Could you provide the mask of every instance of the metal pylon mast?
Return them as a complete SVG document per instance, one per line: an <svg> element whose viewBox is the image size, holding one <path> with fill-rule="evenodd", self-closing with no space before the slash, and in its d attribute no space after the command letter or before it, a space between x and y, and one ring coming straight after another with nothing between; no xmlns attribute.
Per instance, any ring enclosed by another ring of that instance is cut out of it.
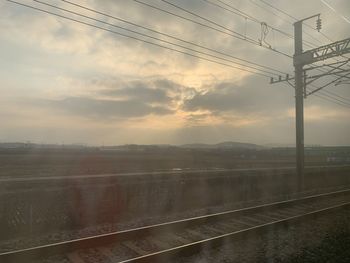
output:
<svg viewBox="0 0 350 263"><path fill-rule="evenodd" d="M298 21L294 23L294 27L295 51L293 59L293 63L295 70L295 77L287 76L279 76L277 79L271 78L271 84L277 83L285 81L292 85L295 89L295 101L296 123L296 155L297 183L298 191L301 192L304 187L304 104L304 98L322 89L331 84L339 85L344 81L350 81L350 67L345 68L344 66L350 62L350 59L346 58L342 61L320 66L315 66L304 69L304 66L320 61L335 57L342 56L350 52L350 38L338 41L327 45L322 46L303 52L303 46L302 29L303 21L317 17L317 29L320 30L321 26L320 14L318 14ZM337 78L320 87L309 92L307 90L307 85L322 77L331 75ZM321 67L327 70L320 74L308 76L308 72L314 70L320 70ZM289 81L294 80L294 85Z"/></svg>

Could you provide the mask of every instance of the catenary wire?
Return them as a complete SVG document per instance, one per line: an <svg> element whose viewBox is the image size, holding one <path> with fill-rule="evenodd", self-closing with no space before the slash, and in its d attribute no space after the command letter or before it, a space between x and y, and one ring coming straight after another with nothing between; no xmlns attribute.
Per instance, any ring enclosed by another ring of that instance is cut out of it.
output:
<svg viewBox="0 0 350 263"><path fill-rule="evenodd" d="M237 8L236 8L233 6L228 4L221 0L216 0L219 2L233 9L239 13L241 13L246 19L247 17L249 18L253 21L255 21L259 22L259 20L253 17ZM298 20L297 18L270 4L264 0L259 0L261 1L269 6L282 13L286 15L296 21ZM324 92L342 99L342 100L349 101L349 99L343 97L331 92L324 90ZM325 71L321 69L316 69L320 72L325 72ZM204 0L202 1L211 2L210 0L209 0ZM324 35L331 41L332 41L328 36ZM309 27L313 29L312 27L306 24ZM218 4L219 7L224 8L219 5ZM264 8L259 5L258 6L262 8ZM270 10L264 9L266 10L270 12ZM334 59L337 61L340 61L336 59ZM275 13L272 14L276 15ZM290 23L289 21L286 22ZM253 3L257 4L254 2L253 2ZM306 42L304 41L303 41L304 43ZM343 57L347 58L344 56L343 56Z"/></svg>
<svg viewBox="0 0 350 263"><path fill-rule="evenodd" d="M350 99L343 97L333 92L326 90L324 90L324 92L337 97L341 99L343 99L349 102L350 102Z"/></svg>
<svg viewBox="0 0 350 263"><path fill-rule="evenodd" d="M143 26L115 16L106 13L75 3L71 1L63 0L60 1L73 5L86 10L105 16L130 25L144 29L157 34L162 35L175 40L201 48L205 50L213 52L222 55L241 61L260 67L284 74L286 74L286 73L277 69L264 65L240 58L227 53L195 43L188 40L184 40L183 38L176 37L172 35L158 31L148 27Z"/></svg>
<svg viewBox="0 0 350 263"><path fill-rule="evenodd" d="M245 35L233 30L214 21L197 14L182 7L166 0L159 0L169 5L178 9L191 15L201 19L214 25L224 29L228 31L232 32L240 36L241 38L250 40L251 41L254 43L260 44L255 40L251 38L247 38Z"/></svg>
<svg viewBox="0 0 350 263"><path fill-rule="evenodd" d="M270 13L279 18L288 23L293 24L293 23L286 19L280 16L271 10L263 6L262 6L256 2L252 0L250 0L253 4L262 9ZM307 32L306 33L304 29L304 34L308 36L311 40L312 39L317 42L322 44L322 41L321 41L315 37L311 34ZM312 26L308 25L308 27L314 30L314 28ZM312 44L315 48L317 45L313 43ZM299 19L292 19L296 21ZM305 25L307 25L306 23ZM311 43L310 41L309 43Z"/></svg>
<svg viewBox="0 0 350 263"><path fill-rule="evenodd" d="M345 104L340 103L336 101L332 100L328 97L325 96L321 94L315 94L313 95L319 98L321 98L328 101L341 106L343 107L350 108L350 106Z"/></svg>
<svg viewBox="0 0 350 263"><path fill-rule="evenodd" d="M226 7L221 5L217 3L210 0L201 0L216 7L226 11L237 15L254 22L260 24L262 23L262 21L244 12L239 9L220 0L216 0L222 4L228 6ZM294 39L294 36L282 30L267 24L267 25L270 29L283 35L291 39ZM312 48L316 47L316 45L306 40L303 40L303 43L308 46Z"/></svg>
<svg viewBox="0 0 350 263"><path fill-rule="evenodd" d="M235 66L230 64L222 63L222 62L211 59L193 54L180 50L166 46L165 46L152 42L139 38L122 33L115 31L99 26L92 24L76 19L45 10L40 8L22 3L12 0L6 0L9 2L25 7L45 13L51 15L55 16L81 24L88 26L121 36L132 39L140 41L148 44L166 49L179 53L193 57L210 62L229 67L254 74L256 74L265 77L270 78L270 76L262 73L253 71L248 69Z"/></svg>
<svg viewBox="0 0 350 263"><path fill-rule="evenodd" d="M289 17L295 21L296 21L300 20L294 16L271 4L264 0L259 0L262 2L272 8L280 12ZM323 32L319 32L321 35L325 37L328 41L333 42L335 42L325 34ZM315 28L306 23L305 22L305 26L306 26L311 29L316 30ZM320 43L322 43L321 41L315 38L314 39ZM306 31L305 34L308 34Z"/></svg>
<svg viewBox="0 0 350 263"><path fill-rule="evenodd" d="M147 3L139 0L132 0L138 3L153 9L163 12L168 14L182 19L210 29L218 32L224 34L243 40L244 40L246 39L243 37L241 37L236 34L230 33L226 31L218 29L218 28L210 26L211 25L205 24L200 22L183 16L172 12L153 5ZM245 40L253 44L255 44L258 42L254 40L253 42L249 41L251 40Z"/></svg>
<svg viewBox="0 0 350 263"><path fill-rule="evenodd" d="M286 12L281 9L276 7L273 5L269 3L265 0L259 0L263 3L272 8L289 17L295 21L298 21L298 18ZM322 32L320 32L328 41L333 42L335 42L325 34ZM314 30L317 30L308 24L306 23L305 23L305 27L306 26ZM325 72L325 71L321 69L317 69L317 71L321 72ZM340 60L336 58L332 58L336 61L339 62ZM343 55L340 57L347 58L348 58L347 56ZM319 43L323 43L320 40L316 39ZM342 99L349 101L349 99L345 98L341 97L343 98ZM336 96L342 97L341 96L337 95L335 95L335 93L332 94ZM256 4L253 0L252 2ZM306 31L305 34L308 34ZM274 14L276 13L271 12ZM222 0L217 0L220 1Z"/></svg>
<svg viewBox="0 0 350 263"><path fill-rule="evenodd" d="M335 100L331 97L328 97L327 95L320 93L322 94L313 94L313 96L320 98L327 101L338 105L346 108L350 108L350 105L347 104L343 102L339 102ZM287 84L288 83L283 82L282 83L282 84L289 88L291 87Z"/></svg>
<svg viewBox="0 0 350 263"><path fill-rule="evenodd" d="M326 92L321 90L318 94L314 94L312 95L330 101L334 103L345 107L350 108L350 103L342 101L327 94L326 93ZM316 88L318 87L312 84L310 86L314 87L312 88ZM309 88L306 89L309 91L311 91L311 89Z"/></svg>
<svg viewBox="0 0 350 263"><path fill-rule="evenodd" d="M168 41L155 37L142 33L132 30L113 24L104 21L91 17L63 8L41 1L37 0L32 0L34 1L41 4L60 10L66 12L92 20L106 25L115 27L129 32L153 39L158 41L188 50L194 52L221 60L239 65L245 67L260 71L266 73L270 74L279 75L278 74L268 71L251 66L250 66L240 63L227 59L223 58L200 51L181 45Z"/></svg>
<svg viewBox="0 0 350 263"><path fill-rule="evenodd" d="M210 3L227 11L232 11L231 9L235 10L237 12L232 12L234 13L243 16L244 18L248 18L252 21L259 23L260 21L256 18L231 5L229 4L228 4L222 0L218 0L216 1L220 3L230 8L230 9L224 7L215 3L210 0L202 0L209 3ZM286 15L294 20L298 20L297 18L291 15L284 11L274 7L267 2L263 0L260 0L264 3L265 3L271 7L274 8L278 11ZM311 45L309 44L304 40L303 42L310 47L315 47L315 44L311 43ZM318 69L319 72L326 72L321 69ZM334 58L335 61L339 61L338 59ZM272 12L270 10L264 9L267 10L268 12ZM290 37L294 39L293 35L292 37L291 35ZM346 56L342 56L342 57L347 58ZM259 5L258 4L259 7L264 8ZM289 23L291 23L292 22L286 21ZM345 98L344 98L342 99L349 100ZM275 13L272 14L276 15ZM257 3L253 2L254 3L256 4ZM287 36L289 35L287 34L286 34Z"/></svg>
<svg viewBox="0 0 350 263"><path fill-rule="evenodd" d="M105 28L91 24L75 19L58 14L45 10L32 6L21 3L11 0L6 0L13 3L19 5L39 11L52 15L66 19L74 22L93 27L102 30L119 35L129 38L137 40L153 45L174 51L180 53L194 57L211 62L230 67L234 68L255 74L257 74L265 77L269 77L270 76L266 75L255 72L242 68L237 67L223 63L213 60L202 57L196 55L172 48L166 47L168 46L163 46L152 42L141 39L128 35L118 32ZM347 104L344 102L336 99L336 98L328 96L323 94L319 95L320 94L315 94L315 96L320 97L327 100L340 105L348 107L350 104Z"/></svg>
<svg viewBox="0 0 350 263"><path fill-rule="evenodd" d="M185 12L193 16L201 19L219 27L223 28L227 30L231 30L230 29L224 26L219 24L212 20L206 18L198 14L180 6L169 1L165 0L160 0L163 2L184 12ZM261 43L263 42L256 41L256 45L272 50L287 56L291 57L291 56L285 53L272 48L270 47L272 46L265 46ZM250 38L249 38L245 35L238 33L246 39L255 41L254 39Z"/></svg>
<svg viewBox="0 0 350 263"><path fill-rule="evenodd" d="M281 9L276 7L273 5L269 3L265 0L259 0L269 6L293 19L294 21L298 21L299 19L292 15L286 12ZM332 43L335 41L328 36L324 33L320 31L319 33L324 37L330 42ZM305 22L305 26L311 29L316 31L316 29L308 24L306 23ZM317 41L322 44L322 41L318 40L319 39L313 38ZM307 33L307 32L303 32L310 37L314 37ZM342 57L347 57L343 55Z"/></svg>
<svg viewBox="0 0 350 263"><path fill-rule="evenodd" d="M350 106L350 101L347 101L349 100L343 97L338 95L333 95L332 93L328 92L325 90L320 90L319 93L323 94L323 95L331 98L339 102L346 104ZM318 89L318 87L312 84L310 84L310 86L316 89L317 87ZM312 91L311 89L310 91ZM314 93L313 95L315 95ZM339 98L336 98L337 97Z"/></svg>
<svg viewBox="0 0 350 263"><path fill-rule="evenodd" d="M331 98L331 97L325 95L321 93L322 94L314 94L314 96L321 98L328 101L344 107L349 108L350 108L350 104L345 104L342 102L335 101L332 99Z"/></svg>
<svg viewBox="0 0 350 263"><path fill-rule="evenodd" d="M171 15L200 25L214 30L224 34L230 35L239 39L255 45L269 50L273 52L275 52L281 55L285 56L289 58L292 58L292 56L288 54L278 50L262 45L258 44L260 43L256 41L252 42L247 39L239 37L238 37L227 32L208 25L186 17L180 15L161 8L147 3L139 0L132 0L138 3L154 9Z"/></svg>

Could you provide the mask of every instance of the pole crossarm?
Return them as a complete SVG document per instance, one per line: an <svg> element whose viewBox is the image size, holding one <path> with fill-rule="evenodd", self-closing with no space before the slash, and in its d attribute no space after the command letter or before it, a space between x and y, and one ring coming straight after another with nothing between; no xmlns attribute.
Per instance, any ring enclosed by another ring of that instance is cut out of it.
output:
<svg viewBox="0 0 350 263"><path fill-rule="evenodd" d="M330 58L343 55L349 53L350 53L350 38L349 38L342 40L326 45L310 50L306 51L299 55L295 55L294 58L294 64L297 65L305 65Z"/></svg>
<svg viewBox="0 0 350 263"><path fill-rule="evenodd" d="M289 74L284 75L286 76L278 76L278 78L271 77L270 80L270 84L273 84L282 82L291 80L295 79L294 75L292 78Z"/></svg>
<svg viewBox="0 0 350 263"><path fill-rule="evenodd" d="M350 64L350 59L346 60L345 60L333 63L325 64L319 66L315 66L303 69L304 85L304 87L323 77L328 76L337 76L338 78L334 81L331 82L326 85L322 86L325 87L331 84L335 83L335 85L339 85L344 83L344 81L347 81L349 77L347 73L350 73L350 68L348 67L343 67L346 66L349 62ZM295 80L295 77L288 74L287 74L283 76L281 75L276 78L271 77L270 82L270 84L273 84L283 82L289 82L289 84L291 80ZM309 71L318 70L321 68L328 68L328 70L326 71L322 71L322 73L313 75L308 75L307 72ZM305 94L305 96L309 95L311 94Z"/></svg>

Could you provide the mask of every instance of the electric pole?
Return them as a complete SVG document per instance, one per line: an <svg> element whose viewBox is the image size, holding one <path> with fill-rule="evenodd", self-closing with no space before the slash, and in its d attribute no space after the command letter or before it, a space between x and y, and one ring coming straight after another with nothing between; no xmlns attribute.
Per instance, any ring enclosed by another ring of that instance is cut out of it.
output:
<svg viewBox="0 0 350 263"><path fill-rule="evenodd" d="M303 75L303 64L298 62L297 57L303 53L302 36L302 21L297 21L299 22L294 23L294 35L295 53L293 58L293 62L295 69L295 108L296 130L296 155L297 181L297 189L300 193L302 191L304 183L304 106Z"/></svg>
<svg viewBox="0 0 350 263"><path fill-rule="evenodd" d="M296 161L297 183L297 191L300 192L304 190L304 98L322 89L331 84L339 85L344 80L350 80L350 68L341 68L350 62L349 58L345 57L345 60L326 65L310 67L304 70L304 66L320 61L350 53L350 38L342 40L307 51L303 52L302 25L304 21L313 18L318 17L316 25L316 29L320 32L321 26L320 14L314 15L298 21L294 23L294 36L295 52L293 58L293 63L295 70L295 76L291 77L287 74L285 77L279 76L278 79L271 78L271 84L277 83L285 81L295 88L295 107L296 129ZM307 85L324 76L328 76L333 75L338 78L320 87L308 92L306 87ZM312 76L308 76L306 72L311 71L322 67L329 67L329 71L324 73ZM289 82L294 79L294 85Z"/></svg>
<svg viewBox="0 0 350 263"><path fill-rule="evenodd" d="M320 14L319 14L294 22L294 38L295 52L293 58L293 64L295 68L295 110L296 132L296 160L297 182L297 191L300 192L304 189L304 99L306 87L305 86L303 72L303 68L306 63L302 60L300 60L300 57L303 53L303 42L302 29L303 21L316 17L318 17L318 24L320 27Z"/></svg>

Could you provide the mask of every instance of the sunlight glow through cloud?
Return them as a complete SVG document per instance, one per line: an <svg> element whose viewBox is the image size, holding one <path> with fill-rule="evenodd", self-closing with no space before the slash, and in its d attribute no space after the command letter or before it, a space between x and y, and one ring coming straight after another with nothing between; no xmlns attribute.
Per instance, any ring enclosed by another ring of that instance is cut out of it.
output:
<svg viewBox="0 0 350 263"><path fill-rule="evenodd" d="M0 140L7 141L40 140L41 136L48 142L83 142L99 145L103 136L105 144L142 143L183 143L195 138L195 132L201 133L201 137L209 142L225 140L247 140L255 143L294 142L292 113L289 109L294 108L294 91L281 85L269 85L269 75L261 76L209 61L106 32L22 7L4 1L0 3L0 27L4 29L0 37L0 93L0 119L2 126ZM226 59L225 64L235 65L227 59L238 62L231 57L237 57L292 74L293 66L290 58L248 42L143 6L133 1L102 1L84 0L81 4L149 28L195 43L191 48L202 51L199 56L217 61L222 57ZM256 41L261 37L261 25L216 8L203 1L191 1L179 0L178 4L221 24ZM298 0L278 3L279 7L298 17L305 17L316 12L321 12L325 22L324 33L336 40L348 37L348 27L337 25L337 17L329 14L328 9L336 10L324 0L322 5L318 0L306 1ZM327 118L331 118L340 123L346 123L349 110L311 96L306 102L306 118L327 126ZM267 12L249 1L235 0L234 5L264 22L290 34L294 31L292 23L273 15L267 17ZM285 35L270 31L265 40L282 52L293 55L293 41ZM57 6L71 9L104 21L149 34L147 30L68 5L61 1L52 1ZM320 45L329 41L306 27L305 39ZM345 97L350 97L349 89L345 85L334 87L334 91ZM170 39L163 35L152 33L152 36L188 47L191 44ZM19 2L44 8L44 6L29 0L18 0ZM349 9L349 2L345 1L337 5L344 10ZM169 7L155 0L149 2L165 9ZM222 54L212 53L210 49L219 50ZM349 133L350 125L342 133ZM167 47L175 48L169 44L161 43ZM159 43L154 39L146 39L152 42ZM51 8L47 10L64 13ZM82 139L78 136L86 131ZM334 139L330 144L339 142Z"/></svg>

